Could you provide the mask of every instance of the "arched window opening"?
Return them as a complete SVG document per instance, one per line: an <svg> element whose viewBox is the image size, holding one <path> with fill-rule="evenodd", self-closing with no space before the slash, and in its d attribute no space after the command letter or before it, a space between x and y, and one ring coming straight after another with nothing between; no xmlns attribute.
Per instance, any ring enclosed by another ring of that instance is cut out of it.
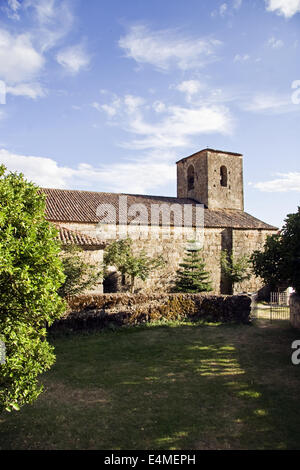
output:
<svg viewBox="0 0 300 470"><path fill-rule="evenodd" d="M194 173L194 169L193 165L190 165L188 169L187 175L188 181L188 189L189 191L193 189L194 189L194 178L195 180Z"/></svg>
<svg viewBox="0 0 300 470"><path fill-rule="evenodd" d="M220 182L221 186L226 187L227 187L228 183L228 175L227 168L224 166L223 165L220 169Z"/></svg>

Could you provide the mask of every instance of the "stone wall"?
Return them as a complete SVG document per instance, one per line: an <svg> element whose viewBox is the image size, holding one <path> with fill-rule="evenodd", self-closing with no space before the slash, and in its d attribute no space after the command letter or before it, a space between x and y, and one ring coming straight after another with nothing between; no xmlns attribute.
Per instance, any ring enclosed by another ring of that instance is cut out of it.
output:
<svg viewBox="0 0 300 470"><path fill-rule="evenodd" d="M275 231L257 230L250 230L234 229L232 233L232 249L233 253L237 256L247 255L251 255L255 250L262 249L266 239L268 235L273 235ZM234 293L241 292L255 292L262 288L263 286L262 280L254 276L253 275L250 279L245 281L241 284L236 286Z"/></svg>
<svg viewBox="0 0 300 470"><path fill-rule="evenodd" d="M290 319L291 325L295 328L299 329L300 327L300 296L294 293L295 294L291 294L290 299Z"/></svg>
<svg viewBox="0 0 300 470"><path fill-rule="evenodd" d="M234 209L243 210L244 206L243 185L243 159L242 155L215 151L213 152L207 149L177 162L177 196L180 198L190 198L203 203L209 208L216 209ZM227 172L227 183L225 187L220 184L220 173L221 167L225 167ZM194 172L194 185L192 189L189 189L188 180L188 174L190 167Z"/></svg>
<svg viewBox="0 0 300 470"><path fill-rule="evenodd" d="M81 246L82 252L79 252L79 254L83 259L85 263L93 265L99 266L99 270L101 269L103 262L103 249L99 249L99 247L93 246ZM101 278L98 283L92 288L90 289L85 292L86 294L91 293L95 293L99 294L103 293L103 283Z"/></svg>
<svg viewBox="0 0 300 470"><path fill-rule="evenodd" d="M163 269L153 272L147 282L137 281L137 289L141 289L146 292L152 292L154 288L156 292L166 292L172 284L177 269L182 259L187 240L195 239L195 229L185 229L184 234L181 228L172 227L168 229L163 227L141 227L132 225L127 235L135 240L134 244L137 251L145 249L149 256L163 255L166 261L166 265ZM212 294L228 293L228 287L221 275L220 261L221 251L225 249L232 251L238 256L251 254L254 250L262 248L266 237L275 232L263 230L245 230L225 228L206 228L198 237L203 244L206 269L210 272L213 288ZM97 237L110 241L119 238L115 225L106 224L99 227L95 224L77 224L63 223L65 227L72 230L77 230L92 237ZM235 293L242 292L255 292L262 287L262 281L254 277L235 287ZM101 262L102 256L99 252L97 262ZM144 237L147 230L148 236Z"/></svg>
<svg viewBox="0 0 300 470"><path fill-rule="evenodd" d="M183 320L196 321L249 323L251 308L251 298L245 295L237 296L216 296L196 294L119 294L85 295L79 296L69 301L69 308L63 318L53 324L52 330L63 328L71 329L100 328L127 325L136 325L150 322L166 320Z"/></svg>

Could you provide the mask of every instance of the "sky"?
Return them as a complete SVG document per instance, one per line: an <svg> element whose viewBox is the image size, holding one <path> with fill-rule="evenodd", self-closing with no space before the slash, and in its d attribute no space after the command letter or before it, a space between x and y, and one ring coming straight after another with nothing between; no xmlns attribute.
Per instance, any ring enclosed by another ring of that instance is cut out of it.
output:
<svg viewBox="0 0 300 470"><path fill-rule="evenodd" d="M300 190L300 0L124 0L0 0L0 160L9 170L23 172L26 177L40 186L47 187L169 196L176 196L176 161L207 147L244 154L245 211L280 228L287 214L298 211Z"/></svg>

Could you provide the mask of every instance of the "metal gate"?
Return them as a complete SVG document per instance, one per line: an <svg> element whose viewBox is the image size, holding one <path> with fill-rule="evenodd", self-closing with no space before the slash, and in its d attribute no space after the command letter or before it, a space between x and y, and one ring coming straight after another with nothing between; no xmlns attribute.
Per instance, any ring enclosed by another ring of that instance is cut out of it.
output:
<svg viewBox="0 0 300 470"><path fill-rule="evenodd" d="M290 294L287 292L271 292L270 299L270 320L289 320L290 316L289 300Z"/></svg>
<svg viewBox="0 0 300 470"><path fill-rule="evenodd" d="M287 292L271 292L270 297L270 303L266 304L265 303L259 304L253 304L251 316L254 318L269 320L271 321L276 320L290 320L290 315L289 300L290 294Z"/></svg>

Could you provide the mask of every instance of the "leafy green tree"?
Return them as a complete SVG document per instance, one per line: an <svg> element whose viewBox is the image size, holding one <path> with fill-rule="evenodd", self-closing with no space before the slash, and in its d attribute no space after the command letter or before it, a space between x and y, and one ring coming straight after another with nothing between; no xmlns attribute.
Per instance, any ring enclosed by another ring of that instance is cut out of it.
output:
<svg viewBox="0 0 300 470"><path fill-rule="evenodd" d="M106 267L113 266L124 276L128 275L130 278L130 292L134 294L135 288L135 282L138 278L145 281L153 271L162 267L165 263L161 256L150 258L143 249L139 253L135 254L133 248L133 242L131 238L126 238L111 243L106 249L104 255L104 264Z"/></svg>
<svg viewBox="0 0 300 470"><path fill-rule="evenodd" d="M246 280L250 279L251 275L250 268L250 258L245 255L237 257L233 253L229 254L227 250L223 250L221 253L221 258L220 262L222 271L226 279L228 280L230 288L230 294L233 294L235 284L239 284Z"/></svg>
<svg viewBox="0 0 300 470"><path fill-rule="evenodd" d="M257 277L261 277L267 285L274 289L282 283L282 274L284 270L284 261L282 241L280 234L276 234L271 236L268 236L264 245L263 251L257 250L253 252L250 259L252 264L252 268L254 273Z"/></svg>
<svg viewBox="0 0 300 470"><path fill-rule="evenodd" d="M89 289L92 289L99 281L102 276L102 271L100 267L86 262L83 257L83 250L79 247L71 244L70 246L64 247L61 254L63 269L65 276L65 280L58 290L58 292L63 298L67 298L75 296Z"/></svg>
<svg viewBox="0 0 300 470"><path fill-rule="evenodd" d="M268 237L262 251L256 251L252 254L251 259L254 273L265 281L266 284L270 284L272 288L282 285L288 287L293 287L300 295L300 207L296 213L287 215L284 226L279 233Z"/></svg>
<svg viewBox="0 0 300 470"><path fill-rule="evenodd" d="M5 346L6 352L5 362L0 365L0 411L18 410L23 405L36 399L43 389L38 384L38 376L55 362L54 350L46 340L46 325L50 325L61 316L65 309L65 305L57 291L64 279L61 262L59 256L60 247L56 240L57 230L45 220L45 198L34 184L27 182L21 174L7 173L5 167L1 165L0 170L0 337Z"/></svg>
<svg viewBox="0 0 300 470"><path fill-rule="evenodd" d="M289 283L289 286L293 287L300 296L300 207L298 207L297 213L287 215L283 228L281 232L282 263L280 267L281 277L282 281L288 279Z"/></svg>
<svg viewBox="0 0 300 470"><path fill-rule="evenodd" d="M189 246L185 249L186 253L182 263L179 264L180 267L177 271L174 288L173 287L174 292L184 292L188 293L207 292L211 291L212 289L209 273L205 269L205 265L202 254L202 249L198 248L195 241L190 241Z"/></svg>

